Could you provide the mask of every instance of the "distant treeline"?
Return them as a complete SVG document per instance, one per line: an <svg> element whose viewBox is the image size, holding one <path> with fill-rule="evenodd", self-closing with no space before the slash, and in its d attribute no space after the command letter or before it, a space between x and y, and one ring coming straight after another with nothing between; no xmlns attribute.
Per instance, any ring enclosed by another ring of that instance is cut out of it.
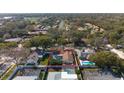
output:
<svg viewBox="0 0 124 93"><path fill-rule="evenodd" d="M48 16L73 16L71 17L76 16L91 16L89 17L94 16L118 16L116 15L120 16L124 16L124 13L0 13L0 17L10 16L21 17L35 17Z"/></svg>

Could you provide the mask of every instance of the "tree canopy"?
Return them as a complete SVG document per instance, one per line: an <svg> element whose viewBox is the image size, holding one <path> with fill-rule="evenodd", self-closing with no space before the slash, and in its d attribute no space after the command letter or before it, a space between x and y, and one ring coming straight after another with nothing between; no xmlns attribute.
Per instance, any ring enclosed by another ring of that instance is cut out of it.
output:
<svg viewBox="0 0 124 93"><path fill-rule="evenodd" d="M44 48L45 48L51 45L52 43L52 39L48 36L34 36L30 41L32 46L37 46L35 47L42 46Z"/></svg>
<svg viewBox="0 0 124 93"><path fill-rule="evenodd" d="M90 55L89 59L94 62L95 62L97 66L104 68L105 67L118 66L119 66L120 59L117 57L117 55L107 51L102 51L98 52L95 54Z"/></svg>

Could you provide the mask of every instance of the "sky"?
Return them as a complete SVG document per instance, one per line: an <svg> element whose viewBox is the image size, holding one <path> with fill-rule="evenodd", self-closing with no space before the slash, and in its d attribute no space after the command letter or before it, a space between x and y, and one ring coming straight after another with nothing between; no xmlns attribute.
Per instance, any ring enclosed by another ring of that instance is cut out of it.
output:
<svg viewBox="0 0 124 93"><path fill-rule="evenodd" d="M116 12L121 13L119 12L124 12L124 0L0 0L0 13L105 13Z"/></svg>

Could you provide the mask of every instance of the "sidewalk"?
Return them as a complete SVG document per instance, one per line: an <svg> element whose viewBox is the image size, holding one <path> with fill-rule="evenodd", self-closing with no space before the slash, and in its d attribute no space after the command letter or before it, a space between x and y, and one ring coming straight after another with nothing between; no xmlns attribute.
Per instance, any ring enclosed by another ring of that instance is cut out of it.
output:
<svg viewBox="0 0 124 93"><path fill-rule="evenodd" d="M109 48L110 48L110 51L116 54L122 59L124 59L124 52L114 48L109 44L105 45Z"/></svg>
<svg viewBox="0 0 124 93"><path fill-rule="evenodd" d="M124 52L113 48L114 49L109 50L112 52L116 54L122 59L124 59Z"/></svg>

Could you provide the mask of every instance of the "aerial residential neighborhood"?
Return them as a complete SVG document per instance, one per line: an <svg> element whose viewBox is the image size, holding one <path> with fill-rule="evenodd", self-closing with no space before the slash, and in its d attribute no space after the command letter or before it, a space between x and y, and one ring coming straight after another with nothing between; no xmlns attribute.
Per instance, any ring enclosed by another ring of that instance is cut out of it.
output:
<svg viewBox="0 0 124 93"><path fill-rule="evenodd" d="M0 0L0 93L51 93L123 93L124 67L124 0Z"/></svg>
<svg viewBox="0 0 124 93"><path fill-rule="evenodd" d="M124 20L124 14L65 14L42 14L0 14L0 80L123 80L124 78Z"/></svg>

